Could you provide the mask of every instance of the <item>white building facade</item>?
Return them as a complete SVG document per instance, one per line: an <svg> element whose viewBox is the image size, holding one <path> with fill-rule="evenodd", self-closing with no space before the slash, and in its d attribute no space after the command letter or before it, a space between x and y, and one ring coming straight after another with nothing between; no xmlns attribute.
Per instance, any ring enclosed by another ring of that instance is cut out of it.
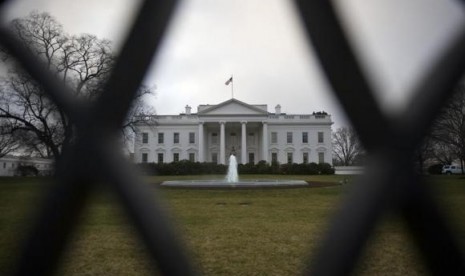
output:
<svg viewBox="0 0 465 276"><path fill-rule="evenodd" d="M52 175L54 170L54 160L50 159L39 158L31 157L9 156L5 156L0 158L0 176L18 176L19 174L18 167L23 166L33 166L36 168L39 175L44 176Z"/></svg>
<svg viewBox="0 0 465 276"><path fill-rule="evenodd" d="M261 160L268 162L291 163L332 163L331 124L331 116L323 112L308 114L287 114L281 113L281 106L276 106L274 114L267 111L267 104L251 105L233 98L227 101L214 105L199 105L197 113L191 113L191 107L186 106L186 112L178 115L158 115L150 117L146 122L137 125L135 142L134 159L136 163L157 163L178 161L186 159L195 162L211 162L221 164L227 164L227 160L230 154L234 153L239 163L256 163Z"/></svg>

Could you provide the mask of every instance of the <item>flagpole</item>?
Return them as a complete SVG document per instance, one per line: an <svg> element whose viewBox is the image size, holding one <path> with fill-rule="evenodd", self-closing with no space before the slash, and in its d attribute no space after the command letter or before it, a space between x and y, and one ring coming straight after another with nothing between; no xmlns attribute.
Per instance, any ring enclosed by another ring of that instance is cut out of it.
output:
<svg viewBox="0 0 465 276"><path fill-rule="evenodd" d="M231 83L231 87L232 99L234 98L234 91L233 86L234 88L234 82L233 75L231 75L231 81L232 79Z"/></svg>
<svg viewBox="0 0 465 276"><path fill-rule="evenodd" d="M231 97L234 98L234 93L233 82L234 84L233 79L233 75L231 75L231 76L225 83L225 85L227 85L231 84Z"/></svg>

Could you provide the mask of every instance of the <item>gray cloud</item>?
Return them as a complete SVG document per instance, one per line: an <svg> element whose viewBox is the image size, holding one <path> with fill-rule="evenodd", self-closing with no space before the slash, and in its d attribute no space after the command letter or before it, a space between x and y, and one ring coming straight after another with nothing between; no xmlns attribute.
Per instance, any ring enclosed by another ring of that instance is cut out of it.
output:
<svg viewBox="0 0 465 276"><path fill-rule="evenodd" d="M159 114L179 113L183 111L185 105L214 104L231 98L230 87L223 84L234 73L235 98L250 103L268 104L271 112L278 102L286 113L310 113L314 111L325 110L332 114L337 126L345 123L345 118L326 83L289 0L237 0L233 1L207 0L190 0L182 2L173 21L165 40L145 81L149 85L157 85L157 97L149 99ZM367 72L380 92L378 96L386 110L399 109L403 107L402 103L408 96L406 92L415 82L443 44L464 24L462 9L453 1L419 0L378 0L374 1L352 0L338 0L346 26L351 31ZM47 11L57 18L69 33L92 33L115 41L115 48L119 46L134 12L141 1L121 0L93 1L89 0L76 1L66 0L47 1L43 0L13 1L6 14L9 19L27 14L32 10Z"/></svg>

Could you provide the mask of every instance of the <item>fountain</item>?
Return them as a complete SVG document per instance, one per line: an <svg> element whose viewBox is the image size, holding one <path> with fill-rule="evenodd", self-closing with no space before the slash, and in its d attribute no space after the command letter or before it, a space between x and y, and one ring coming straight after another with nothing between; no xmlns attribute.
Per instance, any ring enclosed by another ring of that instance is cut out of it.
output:
<svg viewBox="0 0 465 276"><path fill-rule="evenodd" d="M228 169L226 177L226 181L229 183L237 183L239 179L238 180L237 162L236 158L234 154L231 154L229 158L229 162Z"/></svg>
<svg viewBox="0 0 465 276"><path fill-rule="evenodd" d="M255 188L278 187L291 187L300 186L302 187L310 185L306 181L300 180L276 179L253 179L239 180L238 173L237 162L234 149L234 146L229 159L227 175L224 179L200 180L187 180L165 181L160 185L162 186L184 188Z"/></svg>

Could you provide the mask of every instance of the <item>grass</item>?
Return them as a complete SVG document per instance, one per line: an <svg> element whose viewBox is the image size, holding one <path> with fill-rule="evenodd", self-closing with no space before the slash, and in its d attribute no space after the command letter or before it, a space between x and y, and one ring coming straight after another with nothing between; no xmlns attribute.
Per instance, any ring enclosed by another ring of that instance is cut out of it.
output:
<svg viewBox="0 0 465 276"><path fill-rule="evenodd" d="M177 180L199 178L198 177L148 177L148 181L163 197L176 227L200 270L206 275L294 275L301 272L309 255L319 244L326 230L330 217L352 185L311 188L252 190L210 190L158 189L158 183L165 180ZM140 243L134 230L110 192L101 190L91 198L91 203L84 213L77 230L58 270L58 275L141 275L152 274L154 269L148 260L144 246ZM26 233L47 185L34 178L0 178L0 275L6 274L18 251L20 242ZM427 271L400 219L391 214L382 219L368 243L356 271L363 275L424 275ZM430 177L434 191L453 223L461 242L464 242L465 226L465 179L456 176ZM342 176L303 176L305 180L315 182L340 182ZM241 178L268 178L276 176L249 175ZM285 176L282 178L302 179L302 176ZM220 178L224 176L203 176L203 178Z"/></svg>

